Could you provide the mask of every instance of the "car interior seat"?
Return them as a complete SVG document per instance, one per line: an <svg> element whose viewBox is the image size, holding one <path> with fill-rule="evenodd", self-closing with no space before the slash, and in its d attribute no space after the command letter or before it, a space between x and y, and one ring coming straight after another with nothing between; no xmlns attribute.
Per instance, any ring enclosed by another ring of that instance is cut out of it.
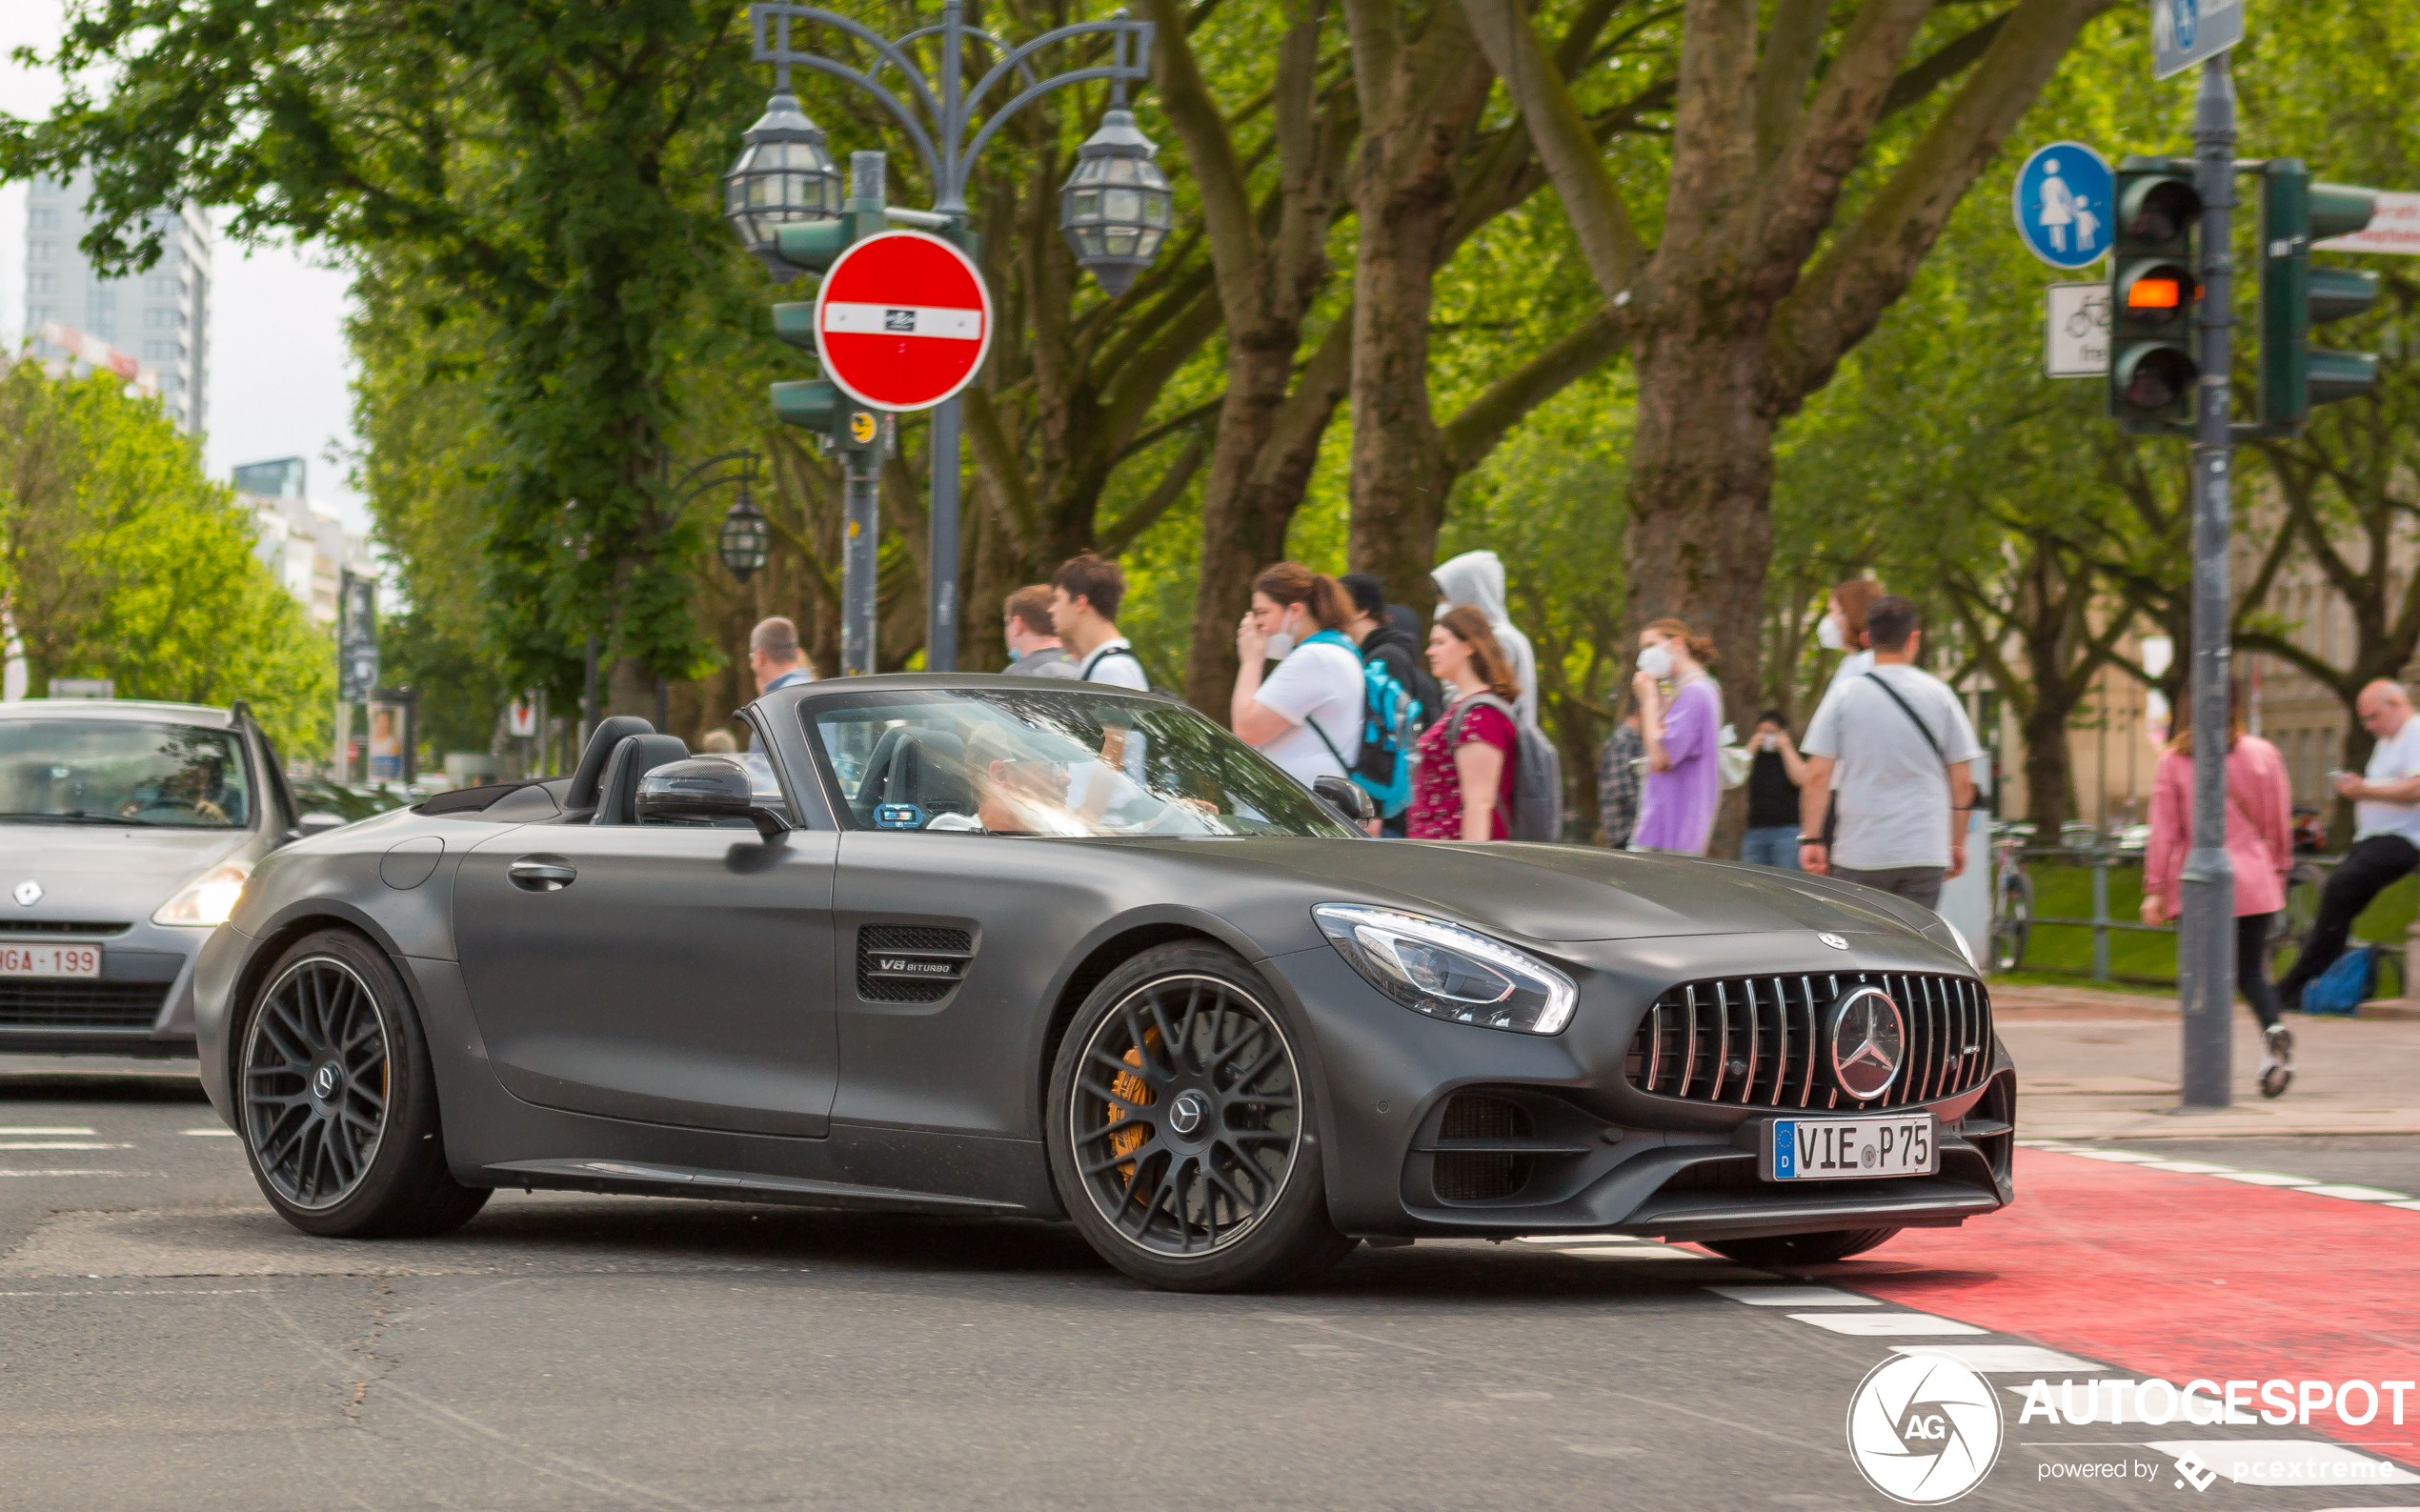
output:
<svg viewBox="0 0 2420 1512"><path fill-rule="evenodd" d="M928 815L946 812L973 814L976 807L971 786L963 770L963 743L959 736L945 731L901 727L885 732L867 764L868 777L861 785L853 806L860 822L872 825L876 808L885 804L915 804Z"/></svg>
<svg viewBox="0 0 2420 1512"><path fill-rule="evenodd" d="M598 804L591 823L601 825L630 825L638 822L634 801L640 777L658 767L689 757L688 746L676 736L649 733L628 736L616 746L600 782Z"/></svg>
<svg viewBox="0 0 2420 1512"><path fill-rule="evenodd" d="M562 801L567 814L575 820L586 816L598 806L600 786L609 761L622 741L630 736L655 733L651 722L637 716L616 716L602 720L589 739Z"/></svg>

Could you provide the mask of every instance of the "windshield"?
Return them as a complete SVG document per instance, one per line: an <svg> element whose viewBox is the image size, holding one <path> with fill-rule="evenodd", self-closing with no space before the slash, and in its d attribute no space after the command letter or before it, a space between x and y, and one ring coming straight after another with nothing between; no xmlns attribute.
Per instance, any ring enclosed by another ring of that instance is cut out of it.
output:
<svg viewBox="0 0 2420 1512"><path fill-rule="evenodd" d="M1075 691L900 691L854 700L808 702L801 710L848 807L861 827L896 830L1071 837L1262 835L1351 837L1360 835L1278 768L1190 708L1161 700Z"/></svg>
<svg viewBox="0 0 2420 1512"><path fill-rule="evenodd" d="M248 772L234 733L184 725L42 719L0 722L0 818L12 822L134 824L164 827L225 829L247 827L252 820L253 801Z"/></svg>

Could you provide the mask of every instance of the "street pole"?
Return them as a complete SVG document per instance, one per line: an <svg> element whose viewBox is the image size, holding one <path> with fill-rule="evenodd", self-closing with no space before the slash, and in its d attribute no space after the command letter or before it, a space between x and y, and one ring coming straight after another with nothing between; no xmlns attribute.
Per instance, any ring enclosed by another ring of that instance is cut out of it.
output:
<svg viewBox="0 0 2420 1512"><path fill-rule="evenodd" d="M2202 205L2199 381L2196 393L2196 438L2191 462L2192 555L2190 697L2194 775L2192 844L2183 870L2179 972L2183 1028L2182 1105L2187 1110L2220 1110L2230 1104L2232 1000L2234 997L2233 879L2227 847L2227 763L2231 727L2229 701L2229 587L2231 298L2231 212L2234 203L2235 95L2225 50L2204 62L2193 135Z"/></svg>
<svg viewBox="0 0 2420 1512"><path fill-rule="evenodd" d="M958 640L958 612L959 508L960 398L953 395L935 409L931 425L929 459L930 486L928 576L930 587L925 657L927 671L955 671Z"/></svg>
<svg viewBox="0 0 2420 1512"><path fill-rule="evenodd" d="M844 486L844 530L842 612L843 676L870 675L875 670L878 521L878 479L886 434L878 425L869 446L863 442L841 447ZM886 154L880 151L859 151L850 153L850 190L843 213L871 211L878 214L886 203ZM853 424L858 412L850 412Z"/></svg>

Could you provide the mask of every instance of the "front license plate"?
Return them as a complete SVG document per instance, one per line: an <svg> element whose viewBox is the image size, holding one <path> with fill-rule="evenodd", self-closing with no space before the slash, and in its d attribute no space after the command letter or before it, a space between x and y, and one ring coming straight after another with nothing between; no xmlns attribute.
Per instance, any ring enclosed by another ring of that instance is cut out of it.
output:
<svg viewBox="0 0 2420 1512"><path fill-rule="evenodd" d="M102 973L102 950L97 946L39 944L32 945L0 944L0 978L98 978Z"/></svg>
<svg viewBox="0 0 2420 1512"><path fill-rule="evenodd" d="M1937 1122L1930 1113L1913 1112L1895 1116L1853 1119L1773 1119L1760 1154L1760 1176L1770 1180L1832 1179L1932 1175L1938 1171Z"/></svg>

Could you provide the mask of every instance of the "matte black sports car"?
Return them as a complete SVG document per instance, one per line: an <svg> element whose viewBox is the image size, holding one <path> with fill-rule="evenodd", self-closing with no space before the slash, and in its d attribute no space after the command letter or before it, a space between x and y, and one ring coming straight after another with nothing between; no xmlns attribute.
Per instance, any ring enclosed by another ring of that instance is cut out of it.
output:
<svg viewBox="0 0 2420 1512"><path fill-rule="evenodd" d="M2015 1077L1961 940L1933 914L1857 886L1744 866L1562 846L1371 841L1342 817L1351 796L1316 796L1196 712L1160 697L1060 681L932 674L822 682L772 694L748 709L756 753L700 758L635 719L606 720L572 778L463 791L285 848L260 864L198 970L203 1077L273 1206L299 1229L328 1236L445 1232L505 1185L1071 1220L1112 1263L1152 1284L1191 1290L1276 1285L1315 1273L1365 1238L1614 1232L1701 1241L1749 1261L1834 1259L1912 1225L1951 1225L2008 1202Z"/></svg>

